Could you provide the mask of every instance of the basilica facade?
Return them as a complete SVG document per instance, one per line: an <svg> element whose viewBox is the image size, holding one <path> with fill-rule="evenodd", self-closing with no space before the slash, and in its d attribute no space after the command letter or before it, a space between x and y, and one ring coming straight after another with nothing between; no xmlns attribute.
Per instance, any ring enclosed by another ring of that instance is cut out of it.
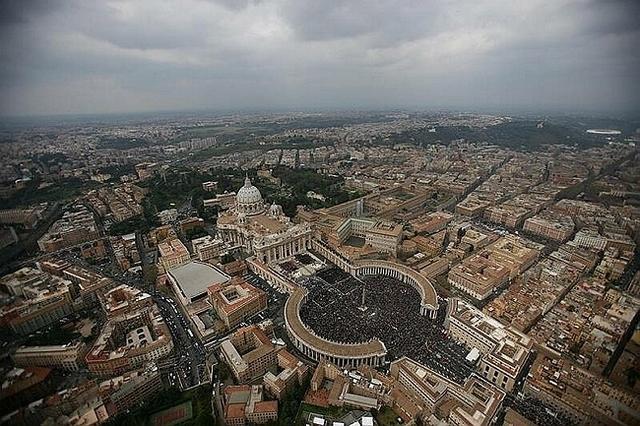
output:
<svg viewBox="0 0 640 426"><path fill-rule="evenodd" d="M259 190L252 183L249 177L246 177L244 186L237 191L234 207L219 214L217 224L219 236L226 241L241 247L261 262L268 263L280 260L304 252L311 247L312 230L308 224L293 224L283 212L282 207L274 203L270 206L265 203Z"/></svg>

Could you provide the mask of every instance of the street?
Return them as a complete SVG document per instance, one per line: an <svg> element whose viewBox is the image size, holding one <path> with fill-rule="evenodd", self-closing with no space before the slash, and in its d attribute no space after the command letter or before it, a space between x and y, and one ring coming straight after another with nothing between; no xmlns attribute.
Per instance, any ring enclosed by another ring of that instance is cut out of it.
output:
<svg viewBox="0 0 640 426"><path fill-rule="evenodd" d="M169 370L169 381L171 385L178 385L182 390L197 386L201 383L206 376L204 367L205 363L205 350L203 345L196 339L187 322L172 299L157 292L152 292L151 294L158 306L172 334L174 342L174 354L172 358L175 361ZM177 380L176 384L173 380Z"/></svg>

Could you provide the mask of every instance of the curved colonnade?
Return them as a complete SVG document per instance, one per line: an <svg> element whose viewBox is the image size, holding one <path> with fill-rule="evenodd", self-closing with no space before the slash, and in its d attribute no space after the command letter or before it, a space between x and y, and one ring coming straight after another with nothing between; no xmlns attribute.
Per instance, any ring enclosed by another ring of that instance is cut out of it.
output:
<svg viewBox="0 0 640 426"><path fill-rule="evenodd" d="M352 274L357 277L379 275L391 277L411 285L420 295L421 301L420 314L427 316L431 319L436 319L439 305L436 291L430 281L425 277L416 271L404 265L392 262L379 260L358 260L352 266Z"/></svg>
<svg viewBox="0 0 640 426"><path fill-rule="evenodd" d="M377 366L384 364L387 351L383 342L376 338L366 342L353 344L330 341L317 335L303 323L300 317L300 307L305 302L308 295L308 290L301 287L295 287L291 292L284 309L284 317L286 329L293 344L304 354L310 358L316 360L327 359L341 368L346 367L356 367L362 364ZM436 318L438 310L438 298L435 290L427 278L410 268L393 262L374 260L362 260L350 265L350 272L357 277L380 275L392 277L413 286L421 296L421 304L420 313L432 319Z"/></svg>
<svg viewBox="0 0 640 426"><path fill-rule="evenodd" d="M300 307L305 302L308 295L308 290L298 286L290 295L285 304L284 313L285 325L292 343L304 354L310 358L319 361L324 358L340 367L356 367L362 364L377 366L384 364L387 351L383 342L376 338L366 342L352 344L330 341L317 335L303 323L300 317Z"/></svg>

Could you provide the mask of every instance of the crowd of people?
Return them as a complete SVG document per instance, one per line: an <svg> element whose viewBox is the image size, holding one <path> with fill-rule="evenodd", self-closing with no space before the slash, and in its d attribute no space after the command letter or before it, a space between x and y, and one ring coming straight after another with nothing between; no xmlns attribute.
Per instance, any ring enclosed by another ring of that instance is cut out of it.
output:
<svg viewBox="0 0 640 426"><path fill-rule="evenodd" d="M541 401L530 397L514 397L511 395L507 394L504 404L505 407L510 407L536 424L552 426L564 426L574 424L569 417L560 412L558 412Z"/></svg>
<svg viewBox="0 0 640 426"><path fill-rule="evenodd" d="M396 279L384 276L371 276L358 279L336 268L323 270L303 283L309 291L308 299L302 306L300 312L302 321L321 337L337 342L354 343L366 341L376 337L385 343L388 353L387 359L392 361L403 356L408 356L457 382L463 382L475 369L465 361L468 350L448 337L442 327L447 306L442 305L437 318L433 320L420 314L420 296L412 286ZM364 305L362 302L364 288Z"/></svg>

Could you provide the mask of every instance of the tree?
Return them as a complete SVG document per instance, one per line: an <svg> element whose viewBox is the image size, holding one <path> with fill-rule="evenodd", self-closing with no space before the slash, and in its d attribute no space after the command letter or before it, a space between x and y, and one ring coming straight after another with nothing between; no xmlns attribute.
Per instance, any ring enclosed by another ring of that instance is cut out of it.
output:
<svg viewBox="0 0 640 426"><path fill-rule="evenodd" d="M202 237L208 235L207 231L203 228L199 227L191 229L190 229L185 232L185 236L188 240L192 240L196 238Z"/></svg>
<svg viewBox="0 0 640 426"><path fill-rule="evenodd" d="M218 367L218 373L220 380L224 382L225 381L230 377L230 372L227 366L223 363L219 363L217 369Z"/></svg>
<svg viewBox="0 0 640 426"><path fill-rule="evenodd" d="M215 420L213 416L209 413L202 411L198 414L198 415L195 420L195 424L199 426L209 426L213 424L214 424Z"/></svg>
<svg viewBox="0 0 640 426"><path fill-rule="evenodd" d="M288 425L292 424L296 417L301 403L309 386L310 380L309 375L302 384L298 384L284 395L280 402L279 411L279 420L281 425Z"/></svg>
<svg viewBox="0 0 640 426"><path fill-rule="evenodd" d="M157 267L154 265L149 265L146 269L144 273L143 282L144 280L145 285L152 285L156 282L157 274Z"/></svg>

